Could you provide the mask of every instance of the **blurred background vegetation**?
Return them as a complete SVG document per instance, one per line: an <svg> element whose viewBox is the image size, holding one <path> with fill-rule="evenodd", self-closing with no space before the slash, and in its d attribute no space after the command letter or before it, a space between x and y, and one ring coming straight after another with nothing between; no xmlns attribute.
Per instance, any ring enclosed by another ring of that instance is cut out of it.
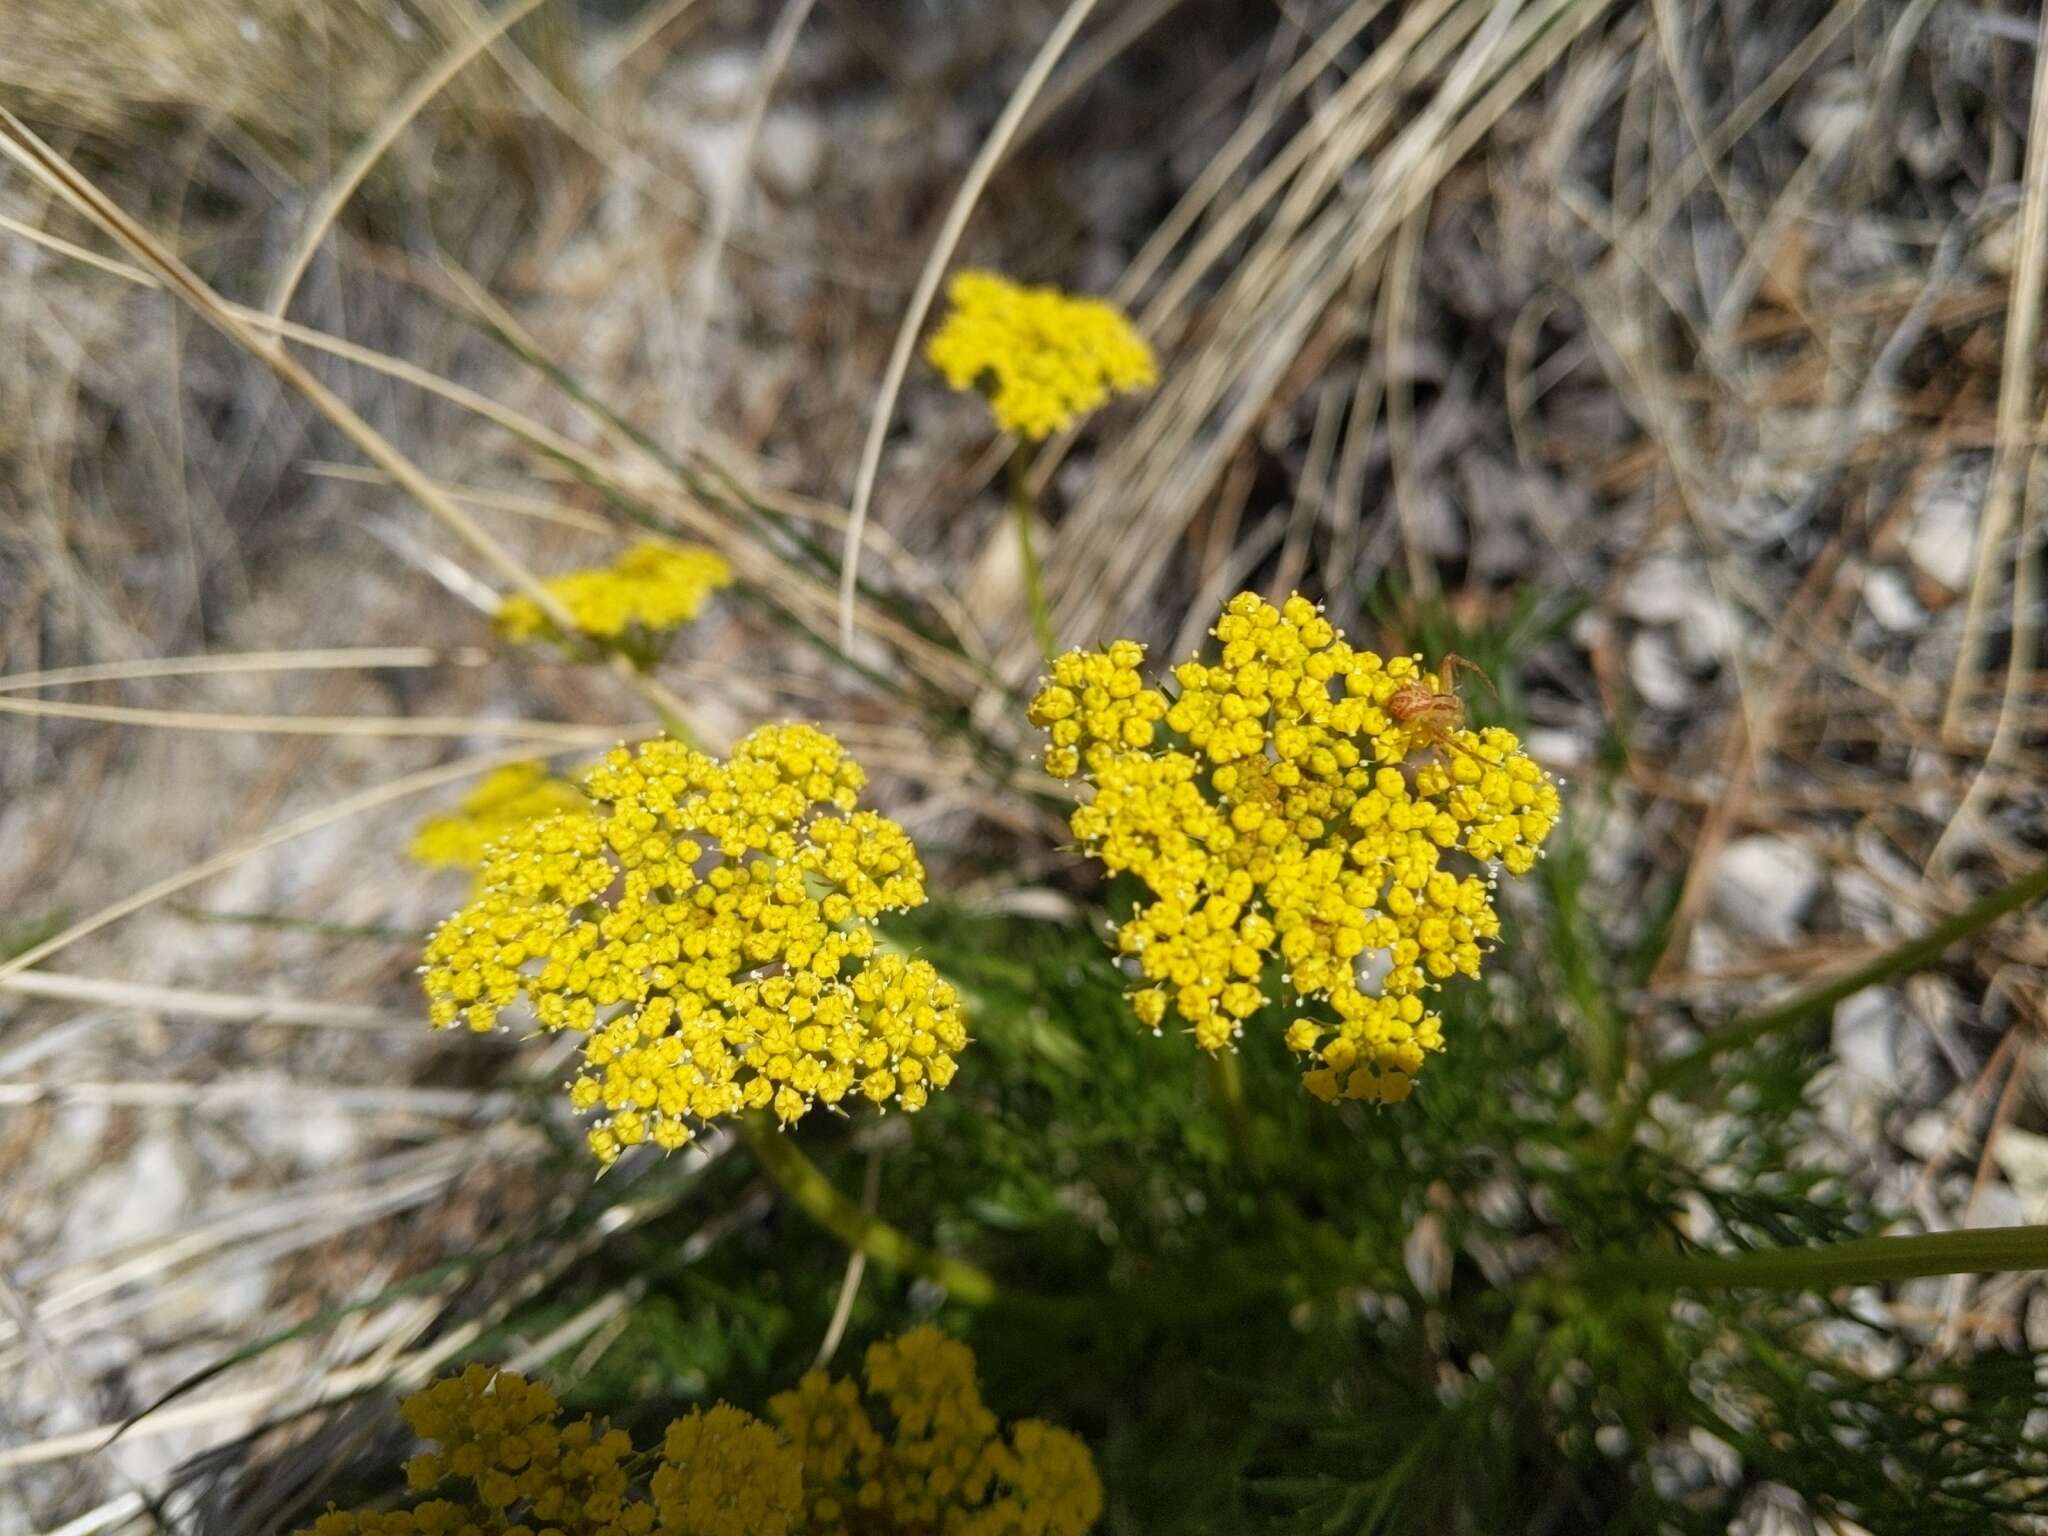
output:
<svg viewBox="0 0 2048 1536"><path fill-rule="evenodd" d="M465 1359L512 1363L637 1430L719 1397L756 1410L814 1361L932 1318L975 1347L991 1406L1076 1430L1097 1452L1111 1532L1982 1531L2048 1519L2047 1300L2031 1274L1651 1290L1626 1263L2048 1217L2048 926L2024 911L1776 1030L1650 1099L1651 1073L1724 1025L1864 966L2037 865L2044 853L2039 314L2048 218L2039 18L2027 8L1904 0L1338 0L1055 3L359 0L0 0L0 103L239 311L466 511L543 575L605 558L649 528L717 546L740 574L659 673L721 743L768 719L816 719L846 740L924 852L940 900L896 928L969 995L977 1043L924 1114L807 1125L800 1142L850 1200L997 1275L1006 1299L983 1310L844 1251L723 1138L592 1181L552 1041L430 1036L412 976L421 936L465 888L404 858L413 827L459 795L463 758L503 749L578 764L650 715L624 679L491 641L500 577L252 350L199 319L146 260L10 158L0 170L0 1532L285 1531L326 1504L398 1497L396 1392ZM1124 302L1161 353L1162 385L1040 456L1039 545L1063 643L1135 636L1178 658L1235 589L1315 594L1362 644L1473 658L1496 685L1466 694L1569 782L1567 823L1521 890L1487 981L1445 993L1449 1049L1399 1110L1307 1101L1272 1028L1245 1040L1248 1142L1218 1112L1197 1054L1131 1024L1101 936L1122 897L1074 853L1021 710L1038 665L986 416L920 367L883 389L913 293L963 185L974 191L959 258ZM839 636L841 540L875 423L885 425L849 646ZM969 171L1011 122L984 186Z"/></svg>

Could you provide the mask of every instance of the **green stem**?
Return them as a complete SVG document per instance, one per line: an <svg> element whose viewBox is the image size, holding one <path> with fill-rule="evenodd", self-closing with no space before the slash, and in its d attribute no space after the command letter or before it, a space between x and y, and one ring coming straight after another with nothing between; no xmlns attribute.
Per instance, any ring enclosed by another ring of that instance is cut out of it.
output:
<svg viewBox="0 0 2048 1536"><path fill-rule="evenodd" d="M851 1248L865 1254L871 1261L915 1274L945 1287L953 1299L970 1306L985 1307L997 1301L1000 1292L993 1278L977 1267L928 1249L889 1224L862 1211L857 1204L847 1199L764 1110L741 1116L738 1123L742 1138L768 1175L801 1210Z"/></svg>
<svg viewBox="0 0 2048 1536"><path fill-rule="evenodd" d="M1881 984L1934 963L1955 943L1988 927L1992 922L2048 894L2048 862L2023 877L1992 892L1919 937L1906 941L1853 971L1711 1033L1691 1049L1650 1068L1621 1106L1609 1132L1609 1143L1617 1149L1628 1144L1655 1094L1676 1088L1700 1075L1715 1059L1797 1025L1870 986Z"/></svg>
<svg viewBox="0 0 2048 1536"><path fill-rule="evenodd" d="M1224 1120L1232 1157L1243 1173L1255 1176L1257 1172L1250 1118L1244 1092L1242 1068L1237 1052L1228 1048L1207 1054L1207 1068L1212 1095Z"/></svg>
<svg viewBox="0 0 2048 1536"><path fill-rule="evenodd" d="M702 737L688 716L681 700L625 651L615 649L609 652L614 667L654 710L665 731L670 737L695 750L705 751Z"/></svg>
<svg viewBox="0 0 2048 1536"><path fill-rule="evenodd" d="M1045 660L1049 663L1054 659L1056 643L1035 544L1035 509L1029 486L1029 471L1034 453L1029 440L1020 440L1010 458L1008 504L1015 521L1020 547L1027 600L1034 631Z"/></svg>
<svg viewBox="0 0 2048 1536"><path fill-rule="evenodd" d="M1575 1278L1591 1290L1631 1285L1657 1289L1825 1289L1838 1286L1957 1274L2048 1270L2048 1224L1847 1240L1815 1247L1753 1252L1730 1257L1676 1254L1590 1259L1578 1267Z"/></svg>

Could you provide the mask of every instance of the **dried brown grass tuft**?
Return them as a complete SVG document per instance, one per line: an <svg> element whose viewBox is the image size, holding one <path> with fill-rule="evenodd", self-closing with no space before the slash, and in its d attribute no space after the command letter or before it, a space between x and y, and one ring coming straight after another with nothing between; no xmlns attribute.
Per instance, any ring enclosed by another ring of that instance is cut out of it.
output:
<svg viewBox="0 0 2048 1536"><path fill-rule="evenodd" d="M88 135L111 145L145 150L162 129L182 131L194 123L246 134L291 175L312 173L369 131L446 46L469 35L469 9L451 0L396 7L374 0L88 0L74 6L0 0L0 100L48 130ZM504 77L482 71L439 96L445 123L459 133L496 132L517 118ZM527 34L529 46L557 64L569 43L566 21L546 19Z"/></svg>

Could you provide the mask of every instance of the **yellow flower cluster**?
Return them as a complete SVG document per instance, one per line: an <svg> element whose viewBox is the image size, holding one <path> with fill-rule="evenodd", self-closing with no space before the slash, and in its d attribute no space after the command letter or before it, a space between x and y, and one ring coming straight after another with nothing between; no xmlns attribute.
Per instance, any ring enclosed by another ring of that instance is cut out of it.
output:
<svg viewBox="0 0 2048 1536"><path fill-rule="evenodd" d="M1279 609L1248 592L1230 600L1212 631L1221 653L1213 664L1194 658L1173 669L1173 693L1146 685L1137 642L1059 656L1029 715L1047 734L1046 769L1057 778L1085 777L1095 794L1071 816L1072 831L1109 872L1135 874L1150 894L1116 937L1139 981L1129 998L1140 1021L1156 1030L1172 1013L1207 1051L1221 1050L1276 993L1327 1005L1287 1029L1286 1044L1305 1059L1305 1086L1319 1097L1400 1102L1428 1053L1442 1048L1441 1022L1422 996L1450 976L1477 977L1484 949L1500 930L1492 898L1493 864L1526 874L1561 811L1557 788L1506 729L1467 730L1450 678L1430 675L1419 658L1354 650L1309 601L1296 595Z"/></svg>
<svg viewBox="0 0 2048 1536"><path fill-rule="evenodd" d="M1103 1493L1088 1449L1075 1436L1039 1420L1020 1421L1005 1440L999 1422L980 1400L972 1351L928 1326L870 1347L864 1364L868 1395L881 1401L893 1433L883 1436L852 1383L813 1370L795 1388L772 1399L769 1410L802 1456L807 1518L802 1529L817 1536L849 1536L869 1532L943 1532L956 1536L1081 1536L1100 1514Z"/></svg>
<svg viewBox="0 0 2048 1536"><path fill-rule="evenodd" d="M560 601L582 634L653 655L670 633L696 618L711 594L730 585L734 576L727 560L713 549L645 541L632 546L613 565L569 572L546 583L547 589ZM494 618L501 634L514 641L562 638L532 597L515 593L504 598Z"/></svg>
<svg viewBox="0 0 2048 1536"><path fill-rule="evenodd" d="M420 824L408 849L412 859L430 868L479 868L487 847L518 827L545 816L582 809L586 802L572 781L557 777L538 759L507 764L486 776L460 803L455 812L429 818Z"/></svg>
<svg viewBox="0 0 2048 1536"><path fill-rule="evenodd" d="M578 1113L600 1112L588 1141L602 1163L645 1141L672 1151L692 1139L691 1123L771 1106L783 1124L855 1094L915 1111L952 1080L967 1034L956 991L925 961L878 950L875 919L925 902L924 872L908 836L894 820L854 807L866 775L832 737L808 725L780 725L753 731L723 762L668 738L610 752L584 778L588 809L523 824L490 847L470 903L441 924L426 949L423 973L432 1024L490 1030L523 995L541 1027L585 1035L583 1066L569 1093Z"/></svg>
<svg viewBox="0 0 2048 1536"><path fill-rule="evenodd" d="M408 1398L402 1408L415 1433L439 1447L407 1462L407 1482L415 1494L439 1491L452 1481L470 1485L467 1503L438 1498L394 1512L329 1510L300 1536L854 1536L1082 1536L1100 1515L1103 1494L1090 1452L1077 1437L1039 1420L1020 1421L1007 1436L979 1399L972 1351L926 1326L869 1348L866 1365L867 1391L884 1406L888 1437L876 1428L854 1383L814 1371L770 1403L774 1426L724 1403L671 1422L643 1487L632 1469L647 1465L624 1432L584 1419L564 1424L554 1394L516 1374L475 1365Z"/></svg>
<svg viewBox="0 0 2048 1536"><path fill-rule="evenodd" d="M1104 301L1072 297L1052 287L1025 287L989 272L958 273L949 285L950 312L928 344L927 357L955 390L981 389L986 395L998 427L1029 440L1041 440L1103 405L1112 395L1150 388L1157 378L1154 354L1120 311Z"/></svg>
<svg viewBox="0 0 2048 1536"><path fill-rule="evenodd" d="M663 1536L780 1536L801 1530L804 1496L801 1460L774 1429L733 1406L721 1403L671 1423L665 1434L662 1463L651 1476L650 1487Z"/></svg>
<svg viewBox="0 0 2048 1536"><path fill-rule="evenodd" d="M461 1505L437 1498L402 1511L328 1511L298 1536L537 1536L527 1525L509 1525L498 1513L475 1505Z"/></svg>
<svg viewBox="0 0 2048 1536"><path fill-rule="evenodd" d="M441 1447L413 1458L406 1464L407 1483L414 1492L429 1492L454 1479L472 1484L478 1505L501 1516L521 1504L543 1525L601 1536L644 1536L652 1527L643 1507L628 1504L630 1477L624 1464L634 1451L626 1432L597 1425L589 1418L560 1425L560 1406L548 1387L474 1364L457 1377L444 1379L407 1400L402 1411L416 1435Z"/></svg>

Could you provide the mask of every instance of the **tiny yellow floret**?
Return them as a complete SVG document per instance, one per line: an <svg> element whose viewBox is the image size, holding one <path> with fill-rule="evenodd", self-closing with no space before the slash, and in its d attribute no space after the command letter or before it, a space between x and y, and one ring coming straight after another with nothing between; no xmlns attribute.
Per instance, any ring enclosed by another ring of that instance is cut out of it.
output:
<svg viewBox="0 0 2048 1536"><path fill-rule="evenodd" d="M1094 795L1071 814L1071 830L1110 873L1136 874L1150 896L1117 932L1117 947L1138 974L1129 998L1140 1023L1156 1030L1172 1012L1206 1051L1222 1050L1277 995L1316 1012L1287 1028L1286 1044L1304 1060L1305 1087L1319 1098L1401 1102L1428 1054L1443 1049L1441 1021L1422 998L1452 976L1475 977L1501 926L1492 901L1496 867L1527 874L1561 812L1558 788L1505 728L1466 729L1450 662L1432 676L1420 657L1357 651L1300 595L1279 607L1246 592L1229 600L1212 631L1219 656L1181 663L1163 688L1145 683L1142 647L1130 641L1058 657L1029 714L1046 736L1045 767L1055 778L1083 777Z"/></svg>
<svg viewBox="0 0 2048 1536"><path fill-rule="evenodd" d="M546 582L547 590L560 601L583 636L653 654L676 631L696 618L711 595L731 584L734 572L724 557L710 548L645 541L632 546L611 565L573 571ZM503 599L493 620L501 634L514 641L563 638L533 597L515 593Z"/></svg>
<svg viewBox="0 0 2048 1536"><path fill-rule="evenodd" d="M914 1111L951 1081L968 1036L957 993L927 961L877 947L876 919L924 904L924 867L899 824L855 805L866 776L832 736L795 723L755 730L723 762L666 737L609 753L584 778L586 808L522 824L489 847L471 902L440 925L425 951L424 981L432 1024L488 1031L523 997L541 1028L583 1035L582 1070L569 1086L572 1108L600 1115L588 1133L592 1152L605 1164L642 1142L673 1150L691 1140L693 1124L770 1106L784 1124L860 1093Z"/></svg>
<svg viewBox="0 0 2048 1536"><path fill-rule="evenodd" d="M927 345L926 357L956 391L981 390L1000 429L1034 442L1066 429L1116 395L1150 388L1158 377L1153 351L1121 312L1108 302L1071 296L1049 286L1023 286L990 272L968 271L955 275L949 286L950 311Z"/></svg>

